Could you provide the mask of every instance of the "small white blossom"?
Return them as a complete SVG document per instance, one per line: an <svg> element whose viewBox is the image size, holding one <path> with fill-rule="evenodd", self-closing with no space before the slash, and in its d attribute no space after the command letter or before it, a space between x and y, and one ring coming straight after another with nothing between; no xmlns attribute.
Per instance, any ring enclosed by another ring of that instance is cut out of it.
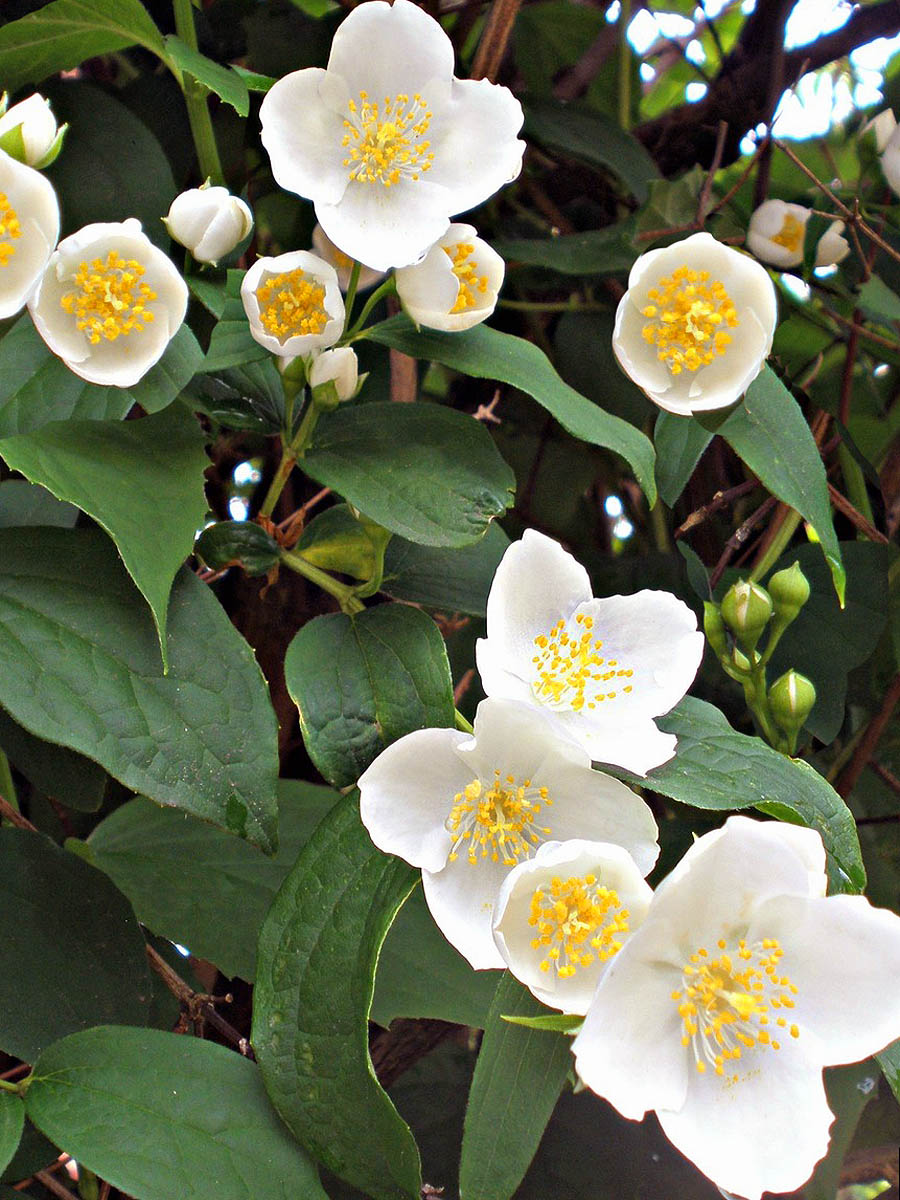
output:
<svg viewBox="0 0 900 1200"><path fill-rule="evenodd" d="M225 187L205 185L180 193L173 201L163 221L171 237L189 250L197 261L215 264L246 238L253 226L252 212L244 201L228 192Z"/></svg>
<svg viewBox="0 0 900 1200"><path fill-rule="evenodd" d="M729 818L724 827L700 838L655 892L644 922L617 954L601 980L573 1049L579 1077L627 1117L638 1121L652 1108L670 1140L721 1188L749 1200L799 1189L827 1149L831 1118L822 1081L822 1066L856 1062L878 1051L900 1035L900 994L891 984L900 977L900 916L871 906L863 896L826 896L825 853L818 833L789 824L753 821L741 816Z"/></svg>
<svg viewBox="0 0 900 1200"><path fill-rule="evenodd" d="M900 126L897 125L886 144L880 159L883 174L888 184L895 193L900 196Z"/></svg>
<svg viewBox="0 0 900 1200"><path fill-rule="evenodd" d="M776 199L764 201L752 214L748 228L747 246L758 259L784 269L799 265L803 260L805 233L811 210L803 206ZM820 238L816 248L815 266L820 268L835 265L844 259L851 249L842 234L844 223L836 220Z"/></svg>
<svg viewBox="0 0 900 1200"><path fill-rule="evenodd" d="M501 886L493 922L494 938L508 968L543 1003L571 1014L586 1014L598 982L612 960L644 918L653 894L631 856L620 845L574 839L566 842L547 842L538 847L535 856L513 868Z"/></svg>
<svg viewBox="0 0 900 1200"><path fill-rule="evenodd" d="M185 318L189 289L169 258L149 241L135 218L123 222L89 224L59 243L28 305L37 329L51 350L76 374L91 383L127 387L136 383L158 361Z"/></svg>
<svg viewBox="0 0 900 1200"><path fill-rule="evenodd" d="M561 735L577 742L595 761L609 763L642 774L673 757L677 739L660 731L652 719L669 711L687 691L698 669L705 641L691 609L668 592L644 590L633 595L594 598L586 570L557 543L534 530L527 530L521 540L509 546L498 566L487 602L487 637L476 643L476 657L485 693L539 707L555 724Z"/></svg>
<svg viewBox="0 0 900 1200"><path fill-rule="evenodd" d="M317 255L333 266L337 273L341 291L346 292L350 281L354 260L337 247L327 236L319 223L313 227L312 237L313 249ZM362 265L359 274L357 289L360 292L367 290L384 278L386 272Z"/></svg>
<svg viewBox="0 0 900 1200"><path fill-rule="evenodd" d="M448 728L416 730L389 746L369 767L359 780L361 817L377 847L422 868L424 894L433 917L447 939L477 969L505 966L492 936L491 921L500 886L515 864L529 858L543 841L580 838L613 843L626 849L645 875L652 868L658 853L656 826L648 806L621 782L591 769L589 756L574 744L559 738L552 725L536 710L508 701L487 699L478 708L472 735Z"/></svg>
<svg viewBox="0 0 900 1200"><path fill-rule="evenodd" d="M0 319L12 316L24 307L48 263L58 237L60 220L58 201L53 187L47 179L36 170L0 151Z"/></svg>
<svg viewBox="0 0 900 1200"><path fill-rule="evenodd" d="M879 153L883 153L889 141L897 126L897 122L892 109L885 109L878 113L867 121L859 132L863 136L871 132L874 136L876 148Z"/></svg>
<svg viewBox="0 0 900 1200"><path fill-rule="evenodd" d="M446 229L452 215L471 210L520 173L524 143L516 137L524 119L520 104L507 89L483 80L455 79L453 46L438 22L408 0L371 0L350 12L334 36L327 69L309 68L289 74L272 86L261 105L262 141L269 154L275 178L282 187L313 200L318 219L329 238L349 256L377 270L409 265L421 259Z"/></svg>
<svg viewBox="0 0 900 1200"><path fill-rule="evenodd" d="M740 398L762 369L771 348L777 316L775 288L766 270L750 256L719 243L708 233L698 233L664 248L647 252L637 259L630 273L629 286L617 309L612 346L621 367L658 406L680 415L726 407Z"/></svg>
<svg viewBox="0 0 900 1200"><path fill-rule="evenodd" d="M41 168L50 164L57 155L65 129L59 130L49 101L39 93L35 93L7 110L0 117L0 145L29 166ZM13 147L18 142L19 153L14 153ZM7 137L16 131L14 138Z"/></svg>
<svg viewBox="0 0 900 1200"><path fill-rule="evenodd" d="M281 358L306 357L333 345L342 336L345 310L335 270L329 263L307 251L294 251L274 257L260 257L247 272L241 284L241 296L250 325L250 331L255 340Z"/></svg>
<svg viewBox="0 0 900 1200"><path fill-rule="evenodd" d="M494 310L505 273L505 262L488 244L478 237L474 227L454 222L418 264L398 269L395 273L397 292L405 310L417 325L444 331L459 332L484 321Z"/></svg>
<svg viewBox="0 0 900 1200"><path fill-rule="evenodd" d="M309 367L307 376L310 387L314 388L330 381L334 383L339 402L349 400L356 394L359 379L358 370L358 359L354 349L346 346L323 351L315 357Z"/></svg>

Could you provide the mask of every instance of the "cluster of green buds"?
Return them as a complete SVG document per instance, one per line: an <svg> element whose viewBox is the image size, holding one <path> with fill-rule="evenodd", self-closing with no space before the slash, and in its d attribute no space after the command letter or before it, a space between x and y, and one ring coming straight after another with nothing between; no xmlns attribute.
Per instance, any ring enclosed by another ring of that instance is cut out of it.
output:
<svg viewBox="0 0 900 1200"><path fill-rule="evenodd" d="M791 668L768 687L766 677L767 666L784 632L795 619L810 596L809 584L797 562L792 567L779 571L770 578L768 589L751 580L740 580L730 588L719 605L709 601L704 604L704 627L707 640L727 674L742 685L747 703L760 731L771 745L786 754L794 754L800 732L815 703L816 693L811 681ZM767 631L764 647L760 650L760 640Z"/></svg>

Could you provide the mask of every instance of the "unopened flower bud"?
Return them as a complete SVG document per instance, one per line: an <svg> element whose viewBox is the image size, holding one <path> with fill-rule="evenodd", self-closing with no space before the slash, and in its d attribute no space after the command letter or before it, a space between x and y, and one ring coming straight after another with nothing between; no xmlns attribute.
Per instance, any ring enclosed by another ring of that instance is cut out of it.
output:
<svg viewBox="0 0 900 1200"><path fill-rule="evenodd" d="M714 653L721 659L727 655L729 650L726 631L718 606L710 601L704 601L704 630L707 641Z"/></svg>
<svg viewBox="0 0 900 1200"><path fill-rule="evenodd" d="M796 562L790 567L777 572L769 579L768 590L773 602L776 621L784 627L794 620L809 598L810 586L797 561Z"/></svg>
<svg viewBox="0 0 900 1200"><path fill-rule="evenodd" d="M768 692L769 705L773 716L781 728L792 734L797 732L803 726L815 703L816 691L812 682L806 677L791 669L771 685Z"/></svg>
<svg viewBox="0 0 900 1200"><path fill-rule="evenodd" d="M49 101L38 92L4 111L0 119L0 149L27 165L40 168L50 165L58 154L66 127L58 128L56 119L51 109ZM3 102L4 110L6 97L4 93Z"/></svg>
<svg viewBox="0 0 900 1200"><path fill-rule="evenodd" d="M340 402L351 399L356 393L358 381L358 362L357 355L351 347L340 347L323 351L308 366L308 380L317 404L331 407ZM330 391L337 400L329 404L327 396ZM332 388L324 387L330 383Z"/></svg>
<svg viewBox="0 0 900 1200"><path fill-rule="evenodd" d="M197 261L214 264L237 246L249 233L253 225L253 217L250 209L244 201L232 195L223 186L203 186L180 193L173 201L168 214L163 220L171 237L189 250Z"/></svg>
<svg viewBox="0 0 900 1200"><path fill-rule="evenodd" d="M772 614L773 608L772 601L767 591L755 582L740 580L729 589L721 603L721 616L732 631L741 649L749 653L754 649Z"/></svg>

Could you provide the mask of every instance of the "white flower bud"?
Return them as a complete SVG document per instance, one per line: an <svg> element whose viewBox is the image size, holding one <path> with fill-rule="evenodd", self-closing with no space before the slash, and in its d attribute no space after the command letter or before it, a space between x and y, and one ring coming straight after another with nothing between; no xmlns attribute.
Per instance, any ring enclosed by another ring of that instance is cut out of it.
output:
<svg viewBox="0 0 900 1200"><path fill-rule="evenodd" d="M6 111L0 118L0 145L5 137L17 129L22 142L17 146L14 138L8 138L3 149L28 165L38 167L49 165L58 152L61 132L50 106L50 102L39 93L35 93Z"/></svg>
<svg viewBox="0 0 900 1200"><path fill-rule="evenodd" d="M358 382L358 360L355 351L349 346L325 350L317 356L308 367L308 380L310 387L314 389L330 381L334 383L339 401L350 400L355 394Z"/></svg>
<svg viewBox="0 0 900 1200"><path fill-rule="evenodd" d="M171 237L189 250L197 261L214 264L237 246L249 233L253 225L252 212L246 203L220 186L205 186L183 192L173 201L168 214L163 220Z"/></svg>
<svg viewBox="0 0 900 1200"><path fill-rule="evenodd" d="M505 262L488 244L478 237L474 226L454 222L420 262L394 271L397 291L406 312L417 325L449 332L460 332L484 321L494 310L505 273Z"/></svg>
<svg viewBox="0 0 900 1200"><path fill-rule="evenodd" d="M883 153L897 125L896 119L892 110L888 108L880 112L866 122L859 133L863 136L871 132L874 136L876 146L879 153Z"/></svg>
<svg viewBox="0 0 900 1200"><path fill-rule="evenodd" d="M803 261L805 234L811 210L803 206L776 199L764 201L752 214L747 232L747 246L758 259L780 268L788 268L799 265ZM820 268L836 265L846 257L851 248L842 234L844 223L836 220L820 238L816 248L815 267Z"/></svg>
<svg viewBox="0 0 900 1200"><path fill-rule="evenodd" d="M894 130L886 145L880 159L883 174L888 184L895 193L900 195L900 126Z"/></svg>

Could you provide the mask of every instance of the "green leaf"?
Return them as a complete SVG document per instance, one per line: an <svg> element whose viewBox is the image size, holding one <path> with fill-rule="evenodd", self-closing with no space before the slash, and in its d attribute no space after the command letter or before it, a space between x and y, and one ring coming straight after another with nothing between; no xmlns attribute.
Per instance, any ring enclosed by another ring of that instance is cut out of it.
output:
<svg viewBox="0 0 900 1200"><path fill-rule="evenodd" d="M227 103L242 117L247 117L249 112L249 96L247 84L240 74L228 66L224 66L200 53L176 36L169 34L165 40L165 46L169 59L182 71L188 74Z"/></svg>
<svg viewBox="0 0 900 1200"><path fill-rule="evenodd" d="M226 296L221 316L213 330L203 369L206 373L216 373L225 369L271 358L270 352L253 338L250 332L249 322L240 297L240 287L245 272L236 270L228 270Z"/></svg>
<svg viewBox="0 0 900 1200"><path fill-rule="evenodd" d="M143 937L129 902L101 872L57 846L42 834L6 827L0 830L0 1049L33 1064L43 1049L59 1037L98 1023L142 1024L147 1020L150 985Z"/></svg>
<svg viewBox="0 0 900 1200"><path fill-rule="evenodd" d="M637 255L632 242L634 231L631 222L601 229L559 236L548 239L503 239L492 243L495 249L504 259L530 266L545 267L563 274L579 276L603 276L628 272Z"/></svg>
<svg viewBox="0 0 900 1200"><path fill-rule="evenodd" d="M219 570L238 563L250 576L263 575L280 560L280 548L271 536L260 526L253 522L241 521L222 521L203 530L194 547L195 552L210 569Z"/></svg>
<svg viewBox="0 0 900 1200"><path fill-rule="evenodd" d="M450 944L434 923L421 890L417 887L400 910L387 936L379 958L370 1018L386 1028L397 1017L436 1019L483 1029L496 989L498 973L491 970L475 971Z"/></svg>
<svg viewBox="0 0 900 1200"><path fill-rule="evenodd" d="M43 1131L80 1162L121 1191L145 1200L170 1200L174 1197L215 1196L217 1200L245 1200L254 1196L270 1200L327 1200L315 1169L278 1120L267 1099L257 1067L247 1059L211 1041L154 1030L102 1026L62 1039L42 1054L26 1098L27 1114Z"/></svg>
<svg viewBox="0 0 900 1200"><path fill-rule="evenodd" d="M270 355L266 360L247 363L240 367L217 371L215 375L204 374L196 377L189 390L192 407L208 414L216 423L231 429L246 429L265 434L279 433L284 423L284 395L280 375L273 359Z"/></svg>
<svg viewBox="0 0 900 1200"><path fill-rule="evenodd" d="M240 66L234 66L233 69L244 81L249 91L264 94L270 90L278 80L275 77L252 71Z"/></svg>
<svg viewBox="0 0 900 1200"><path fill-rule="evenodd" d="M167 638L170 672L164 676L152 618L106 536L95 530L38 529L23 540L16 530L0 531L0 702L17 722L37 736L85 754L133 790L223 826L269 850L275 847L277 750L275 721L262 675L252 653L209 590L188 570L177 576L170 600Z"/></svg>
<svg viewBox="0 0 900 1200"><path fill-rule="evenodd" d="M460 1168L460 1200L510 1200L528 1169L560 1094L572 1062L567 1038L514 1025L503 1019L503 1014L536 1016L546 1011L542 1005L507 972L500 980L486 1026L472 1082L465 1121Z"/></svg>
<svg viewBox="0 0 900 1200"><path fill-rule="evenodd" d="M493 379L506 383L529 394L574 436L594 445L605 447L622 456L629 464L651 504L655 502L654 451L649 439L625 421L606 412L570 387L560 378L543 352L534 344L483 325L464 332L451 334L427 330L417 332L408 318L401 314L367 330L367 338L417 358L432 360L474 377Z"/></svg>
<svg viewBox="0 0 900 1200"><path fill-rule="evenodd" d="M305 560L322 569L341 572L360 580L370 580L376 565L376 550L364 527L347 504L339 504L321 512L305 527L295 549Z"/></svg>
<svg viewBox="0 0 900 1200"><path fill-rule="evenodd" d="M121 419L137 403L148 413L155 413L172 402L202 364L202 353L188 326L182 326L161 359L138 384L129 389L99 386L87 383L72 372L47 348L27 314L19 320L0 342L0 438L29 433L55 421Z"/></svg>
<svg viewBox="0 0 900 1200"><path fill-rule="evenodd" d="M860 287L857 303L860 308L864 310L869 317L877 321L886 322L892 322L900 320L900 296L884 283L880 276L874 275Z"/></svg>
<svg viewBox="0 0 900 1200"><path fill-rule="evenodd" d="M837 882L843 883L841 890L862 891L866 880L854 818L842 800L827 781L806 761L785 757L757 738L734 731L718 708L688 696L665 717L656 718L659 728L678 737L676 757L641 778L616 770L617 776L697 808L726 811L755 807L763 812L818 830L837 870Z"/></svg>
<svg viewBox="0 0 900 1200"><path fill-rule="evenodd" d="M388 545L385 556L382 590L395 598L446 611L485 616L487 598L498 564L509 544L509 539L497 523L492 523L483 538L468 546L457 549L426 547L394 537Z"/></svg>
<svg viewBox="0 0 900 1200"><path fill-rule="evenodd" d="M896 1099L900 1102L900 1038L887 1047L880 1053L875 1056Z"/></svg>
<svg viewBox="0 0 900 1200"><path fill-rule="evenodd" d="M60 502L47 491L24 480L6 480L0 483L0 528L47 525L69 528L75 524L79 514L76 507Z"/></svg>
<svg viewBox="0 0 900 1200"><path fill-rule="evenodd" d="M796 400L768 366L750 386L742 403L726 418L717 431L772 494L793 508L814 527L829 566L838 600L843 605L847 575L842 564L840 547L834 530L825 470L816 443Z"/></svg>
<svg viewBox="0 0 900 1200"><path fill-rule="evenodd" d="M656 454L656 477L660 495L665 504L672 508L687 484L698 462L714 435L691 417L677 416L661 410L656 421L654 435Z"/></svg>
<svg viewBox="0 0 900 1200"><path fill-rule="evenodd" d="M338 787L350 786L387 744L418 728L454 726L453 688L444 642L434 622L421 611L396 603L369 608L352 617L337 613L316 617L300 629L288 649L284 665L287 687L299 710L301 727L309 755L324 778Z"/></svg>
<svg viewBox="0 0 900 1200"><path fill-rule="evenodd" d="M19 1145L11 1161L4 1171L0 1172L0 1181L15 1182L27 1178L51 1164L58 1159L61 1150L42 1135L26 1117L24 1127ZM14 1191L8 1200L21 1200L23 1193ZM0 1200L7 1200L7 1193L0 1189Z"/></svg>
<svg viewBox="0 0 900 1200"><path fill-rule="evenodd" d="M24 1104L20 1096L0 1089L0 1173L4 1170L13 1157L18 1147L23 1131L25 1116Z"/></svg>
<svg viewBox="0 0 900 1200"><path fill-rule="evenodd" d="M64 747L36 738L10 717L4 710L0 709L0 745L19 771L42 792L65 806L79 811L96 812L101 806L108 776L96 763Z"/></svg>
<svg viewBox="0 0 900 1200"><path fill-rule="evenodd" d="M141 923L161 936L189 948L194 955L213 963L228 977L239 976L252 983L255 973L258 933L275 894L319 820L330 810L338 796L329 788L286 780L279 782L279 850L275 857L267 857L252 845L185 814L159 807L141 796L120 807L95 828L87 842L90 860L110 877L132 903Z"/></svg>
<svg viewBox="0 0 900 1200"><path fill-rule="evenodd" d="M484 425L463 414L435 404L375 402L359 406L343 406L323 416L316 427L313 443L301 462L305 472L323 485L334 489L370 519L412 541L431 546L458 547L479 540L491 519L503 513L510 505L515 486L514 476L499 454Z"/></svg>
<svg viewBox="0 0 900 1200"><path fill-rule="evenodd" d="M510 1023L539 1031L573 1034L579 1030L583 1023L584 1017L573 1014L557 1013L544 1013L536 1016L521 1016L502 1014L502 1019Z"/></svg>
<svg viewBox="0 0 900 1200"><path fill-rule="evenodd" d="M838 1196L843 1165L865 1106L877 1096L878 1070L870 1058L863 1063L829 1068L825 1073L824 1079L829 1107L836 1119L829 1132L828 1153L819 1162L812 1177L803 1189L804 1200L834 1200Z"/></svg>
<svg viewBox="0 0 900 1200"><path fill-rule="evenodd" d="M641 205L648 198L649 181L659 179L659 170L642 145L611 118L585 106L551 100L534 100L526 104L526 132L545 146L562 151L591 165L609 170L625 184Z"/></svg>
<svg viewBox="0 0 900 1200"><path fill-rule="evenodd" d="M368 1050L367 1027L377 957L389 925L412 886L417 874L406 864L375 849L359 819L357 795L351 794L340 801L316 830L275 899L260 936L252 1040L270 1097L290 1130L314 1158L376 1200L408 1200L419 1197L421 1178L415 1140L375 1078Z"/></svg>
<svg viewBox="0 0 900 1200"><path fill-rule="evenodd" d="M0 440L0 454L8 466L51 491L58 499L72 502L96 520L112 537L129 572L150 606L164 653L167 603L174 576L192 549L197 527L202 524L207 511L203 472L209 464L204 449L204 436L192 413L178 404L137 421L68 421L49 424L34 432Z"/></svg>
<svg viewBox="0 0 900 1200"><path fill-rule="evenodd" d="M138 44L161 56L164 50L163 39L143 5L137 0L54 0L38 11L6 24L0 30L0 78L9 92L16 92L24 83L37 82L57 72L79 66L87 59Z"/></svg>

